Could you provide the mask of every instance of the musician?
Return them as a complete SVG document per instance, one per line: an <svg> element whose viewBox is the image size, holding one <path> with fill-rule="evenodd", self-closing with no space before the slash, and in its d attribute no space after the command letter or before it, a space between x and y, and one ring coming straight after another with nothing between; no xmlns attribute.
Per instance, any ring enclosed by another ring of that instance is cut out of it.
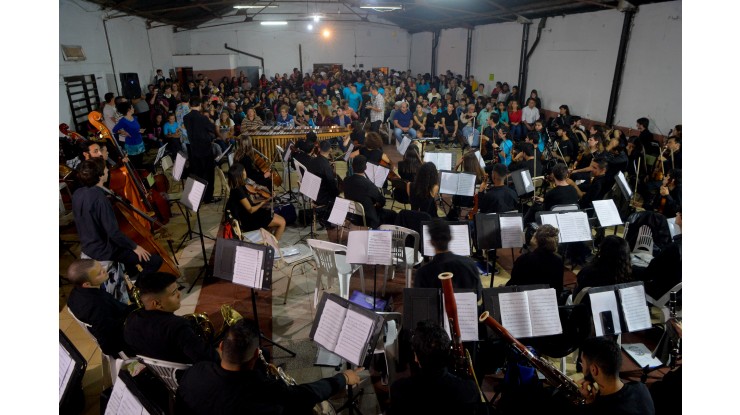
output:
<svg viewBox="0 0 740 415"><path fill-rule="evenodd" d="M400 379L391 384L391 400L388 414L476 414L476 407L480 399L475 383L470 379L463 379L449 372L447 365L451 352L451 341L445 330L440 325L429 321L419 323L414 331L411 342L416 362L421 370L409 377ZM457 277L456 273L453 278L453 284Z"/></svg>
<svg viewBox="0 0 740 415"><path fill-rule="evenodd" d="M474 289L480 298L482 291L482 285L478 269L474 261L469 258L452 253L449 249L449 244L452 238L450 224L441 218L435 218L427 227L431 244L434 248L434 256L430 262L418 269L413 283L415 288L442 288L438 275L443 272L452 272L454 276L452 280L454 287L460 289Z"/></svg>
<svg viewBox="0 0 740 415"><path fill-rule="evenodd" d="M254 148L251 137L246 133L242 133L239 137L239 145L237 150L234 155L234 161L240 163L245 169L249 178L261 186L271 189L272 187L272 173L268 168L267 171L263 171L257 167L256 162L258 156Z"/></svg>
<svg viewBox="0 0 740 415"><path fill-rule="evenodd" d="M474 152L469 151L464 154L460 162L463 172L475 174L476 178L475 183L477 185L481 185L486 177L486 173L483 168L481 168L480 163ZM452 200L454 211L452 216L448 215L448 217L459 218L459 207L465 207L472 208L474 205L474 196L453 195Z"/></svg>
<svg viewBox="0 0 740 415"><path fill-rule="evenodd" d="M559 230L551 225L542 225L536 232L533 238L535 249L520 256L515 260L511 274L511 278L505 286L539 284L546 284L555 289L558 296L563 289L564 265L563 258L557 255Z"/></svg>
<svg viewBox="0 0 740 415"><path fill-rule="evenodd" d="M411 210L424 212L428 214L433 218L438 217L436 201L439 191L439 175L435 165L429 161L421 165L417 173L409 187L409 196Z"/></svg>
<svg viewBox="0 0 740 415"><path fill-rule="evenodd" d="M498 163L493 165L491 175L493 187L481 195L479 195L479 211L482 213L501 213L518 210L519 202L517 193L512 189L505 185L505 179L509 172L507 167L504 164Z"/></svg>
<svg viewBox="0 0 740 415"><path fill-rule="evenodd" d="M128 306L117 300L101 286L108 280L108 274L105 267L98 261L91 259L77 259L69 265L67 272L67 277L74 285L67 302L67 306L77 319L89 325L88 329L95 338L103 353L117 357L120 351L124 351L128 356L132 351L126 344L123 337L123 326L128 314L137 307L133 304Z"/></svg>
<svg viewBox="0 0 740 415"><path fill-rule="evenodd" d="M573 298L585 287L595 287L630 282L632 279L632 270L629 245L626 240L615 235L607 235L602 241L592 263L585 266L577 275L577 286L573 293Z"/></svg>
<svg viewBox="0 0 740 415"><path fill-rule="evenodd" d="M660 148L659 143L655 139L653 133L649 131L649 119L644 117L637 119L637 128L640 133L637 139L640 143L644 149L645 153L649 155L658 156L660 152Z"/></svg>
<svg viewBox="0 0 740 415"><path fill-rule="evenodd" d="M82 255L100 261L114 261L123 263L129 276L134 278L139 274L136 265L140 265L143 269L143 273L157 272L163 261L159 255L150 253L145 249L134 242L119 229L119 225L112 207L106 196L104 184L108 179L108 170L102 157L82 161L78 170L78 178L82 186L75 191L72 198L72 204L75 221L80 239Z"/></svg>
<svg viewBox="0 0 740 415"><path fill-rule="evenodd" d="M188 415L193 414L201 415L288 414L310 413L314 405L329 398L349 386L360 383L359 373L363 368L349 369L328 378L305 384L290 386L280 379L276 379L266 376L266 369L259 356L260 352L259 347L260 336L258 326L251 320L242 319L230 327L224 340L219 343L218 350L221 356L220 364L213 361L200 361L183 373L177 393L176 413Z"/></svg>
<svg viewBox="0 0 740 415"><path fill-rule="evenodd" d="M605 185L607 181L606 172L608 167L608 163L606 159L602 157L596 157L591 162L589 169L591 173L591 178L590 182L586 181L579 186L573 181L572 177L565 180L577 191L579 198L579 204L582 209L591 208L593 200L602 200L604 195L611 189Z"/></svg>
<svg viewBox="0 0 740 415"><path fill-rule="evenodd" d="M330 212L335 199L339 194L338 183L335 172L330 162L331 158L331 143L327 140L319 142L319 155L311 159L306 167L313 174L321 178L321 183L316 201L316 205L323 206L326 212Z"/></svg>
<svg viewBox="0 0 740 415"><path fill-rule="evenodd" d="M509 166L510 171L520 170L525 168L529 170L531 177L535 177L543 174L542 164L539 157L535 157L534 143L528 141L523 143L519 143L514 146L520 150L512 160L512 162ZM536 133L531 131L526 140L531 140L533 136L536 140Z"/></svg>
<svg viewBox="0 0 740 415"><path fill-rule="evenodd" d="M235 162L228 171L228 182L230 189L229 198L224 208L230 211L235 219L239 221L240 229L244 232L265 228L273 233L278 241L279 241L285 229L286 223L283 217L274 213L269 208L270 192L263 192L267 197L260 201L255 200L256 194L248 189L247 184L248 175L243 165L237 162Z"/></svg>
<svg viewBox="0 0 740 415"><path fill-rule="evenodd" d="M654 198L652 203L648 203L643 207L647 210L660 212L667 218L675 217L679 207L682 203L682 171L679 169L673 169L668 172L663 179L662 185L659 190L659 195Z"/></svg>
<svg viewBox="0 0 740 415"><path fill-rule="evenodd" d="M213 203L214 199L213 197L215 173L215 162L212 144L217 134L214 124L206 116L202 114L202 103L200 97L195 96L190 99L190 111L183 118L183 124L187 132L187 136L190 143L190 155L189 160L190 166L190 170L192 174L207 181L207 185L203 199L205 204Z"/></svg>
<svg viewBox="0 0 740 415"><path fill-rule="evenodd" d="M568 164L577 157L577 145L571 138L571 134L572 134L568 128L559 125L556 130L557 140L557 145L560 151L554 148L551 152L551 155L558 160Z"/></svg>
<svg viewBox="0 0 740 415"><path fill-rule="evenodd" d="M198 336L190 322L185 318L174 314L180 307L180 293L175 275L162 272L157 272L142 277L136 282L144 308L132 312L126 320L124 328L124 339L136 354L167 361L181 363L193 363L205 360L219 362L219 356L215 349Z"/></svg>
<svg viewBox="0 0 740 415"><path fill-rule="evenodd" d="M351 155L351 157L356 157L357 155L361 155L365 156L368 162L375 164L381 164L382 161L390 167L391 162L387 155L383 151L382 139L379 133L371 132L365 136L365 146L354 150Z"/></svg>
<svg viewBox="0 0 740 415"><path fill-rule="evenodd" d="M364 174L367 166L367 158L361 154L352 159L352 163L353 175L346 178L344 182L344 194L345 198L353 201L360 202L363 206L367 223L370 228L376 229L382 224L394 224L397 215L394 211L383 208L385 204L385 198L378 189L373 182L368 179Z"/></svg>
<svg viewBox="0 0 740 415"><path fill-rule="evenodd" d="M663 161L664 165L664 170L668 171L682 168L682 150L681 146L682 140L679 136L672 136L668 138L666 146L668 151L664 151L659 160Z"/></svg>
<svg viewBox="0 0 740 415"><path fill-rule="evenodd" d="M500 151L498 153L499 159L499 163L508 166L512 161L512 155L513 143L511 139L511 133L507 127L503 126L498 129L497 134L497 140L492 144L494 148L500 148Z"/></svg>
<svg viewBox="0 0 740 415"><path fill-rule="evenodd" d="M586 404L576 412L582 414L588 414L651 415L655 414L654 405L646 384L636 381L624 383L618 376L622 361L621 347L613 340L606 337L596 337L585 340L581 347L581 361L583 368L584 378L580 384L581 392L586 400ZM598 385L598 390L594 389L594 385Z"/></svg>
<svg viewBox="0 0 740 415"><path fill-rule="evenodd" d="M559 205L576 204L579 202L579 197L578 192L567 182L568 174L567 166L561 163L558 163L552 168L553 188L546 193L545 193L543 201L543 210L547 211L551 210L553 206Z"/></svg>
<svg viewBox="0 0 740 415"><path fill-rule="evenodd" d="M673 237L673 241L657 253L645 270L638 278L645 281L645 293L654 298L659 298L667 293L673 287L677 284L682 281L682 234L678 234ZM675 216L675 223L680 229L682 225L682 215L680 207Z"/></svg>

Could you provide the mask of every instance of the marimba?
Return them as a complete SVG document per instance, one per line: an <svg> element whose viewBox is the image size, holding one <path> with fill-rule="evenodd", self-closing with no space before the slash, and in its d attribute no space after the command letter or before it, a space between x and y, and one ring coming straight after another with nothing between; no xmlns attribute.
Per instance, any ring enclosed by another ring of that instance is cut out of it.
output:
<svg viewBox="0 0 740 415"><path fill-rule="evenodd" d="M346 127L335 126L327 127L300 127L290 128L274 126L264 126L259 129L245 131L251 138L255 149L268 156L274 154L275 146L278 145L285 150L290 140L295 141L305 138L307 133L313 131L317 136L319 141L339 137L344 137L350 130Z"/></svg>

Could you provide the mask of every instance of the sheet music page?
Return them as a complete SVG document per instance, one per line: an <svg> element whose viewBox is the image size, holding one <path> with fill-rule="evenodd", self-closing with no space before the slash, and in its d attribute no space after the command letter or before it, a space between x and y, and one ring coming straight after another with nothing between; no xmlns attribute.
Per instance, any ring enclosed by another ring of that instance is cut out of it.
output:
<svg viewBox="0 0 740 415"><path fill-rule="evenodd" d="M540 217L541 224L544 225L548 224L554 227L559 229L558 219L557 221L558 214L554 213L550 214L542 214Z"/></svg>
<svg viewBox="0 0 740 415"><path fill-rule="evenodd" d="M334 351L336 347L345 317L347 313L347 309L343 307L329 298L325 303L322 313L316 317L319 321L313 340L328 350Z"/></svg>
<svg viewBox="0 0 740 415"><path fill-rule="evenodd" d="M524 241L523 224L522 216L499 216L499 220L501 232L501 238L502 248L518 248L522 247Z"/></svg>
<svg viewBox="0 0 740 415"><path fill-rule="evenodd" d="M376 187L383 187L383 186L390 171L389 169L383 166L378 165L374 165L374 169L373 176L372 180ZM368 167L373 164L369 163L368 162Z"/></svg>
<svg viewBox="0 0 740 415"><path fill-rule="evenodd" d="M621 327L616 296L613 291L605 291L607 292L589 293L596 337L604 335L604 330L601 321L600 313L604 311L610 311L611 313L616 335L622 332Z"/></svg>
<svg viewBox="0 0 740 415"><path fill-rule="evenodd" d="M520 173L523 183L526 192L528 193L534 190L533 184L530 178L529 171L525 169L525 170L521 171Z"/></svg>
<svg viewBox="0 0 740 415"><path fill-rule="evenodd" d="M425 256L431 257L435 255L435 251L433 246L431 244L431 238L428 229L427 225L423 225L422 230L422 240L424 257Z"/></svg>
<svg viewBox="0 0 740 415"><path fill-rule="evenodd" d="M458 180L459 174L451 172L443 171L441 173L439 193L444 194L448 194L453 195L457 193L458 185Z"/></svg>
<svg viewBox="0 0 740 415"><path fill-rule="evenodd" d="M227 148L217 157L215 158L215 162L218 163L225 155L229 154L229 152L231 149L232 145L230 143Z"/></svg>
<svg viewBox="0 0 740 415"><path fill-rule="evenodd" d="M632 196L632 191L623 173L621 171L616 175L618 183L620 183L620 188L627 193L625 196L629 200Z"/></svg>
<svg viewBox="0 0 740 415"><path fill-rule="evenodd" d="M559 241L560 243L567 242L590 241L592 237L590 227L588 222L588 218L585 212L569 212L567 213L561 213L557 215L557 219L559 227L561 240Z"/></svg>
<svg viewBox="0 0 740 415"><path fill-rule="evenodd" d="M118 414L122 399L124 394L128 392L128 390L125 384L122 380L118 379L115 383L109 400L104 415L114 415Z"/></svg>
<svg viewBox="0 0 740 415"><path fill-rule="evenodd" d="M173 163L171 158L169 157L171 156L164 156L161 161L161 166L164 172L165 171L166 171L172 167L173 167Z"/></svg>
<svg viewBox="0 0 740 415"><path fill-rule="evenodd" d="M485 162L481 155L480 151L477 151L474 153L481 167L485 169Z"/></svg>
<svg viewBox="0 0 740 415"><path fill-rule="evenodd" d="M646 366L651 367L656 367L661 365L662 363L660 360L652 356L652 353L644 344L640 343L627 344L623 343L622 348L642 369Z"/></svg>
<svg viewBox="0 0 740 415"><path fill-rule="evenodd" d="M464 224L460 225L450 225L452 238L449 244L449 250L453 253L459 255L468 257L471 255L470 246L469 230L468 225Z"/></svg>
<svg viewBox="0 0 740 415"><path fill-rule="evenodd" d="M458 322L460 329L462 341L479 341L479 327L477 301L477 297L475 292L465 292L463 293L454 293L455 301L457 306ZM443 309L444 327L451 339L452 337L449 326L449 321L444 304L444 297L442 297L443 303Z"/></svg>
<svg viewBox="0 0 740 415"><path fill-rule="evenodd" d="M155 167L163 157L165 154L167 146L168 145L164 144L158 149L157 154L157 155L153 164Z"/></svg>
<svg viewBox="0 0 740 415"><path fill-rule="evenodd" d="M195 212L199 211L199 206L206 188L206 185L201 182L193 180L190 176L186 181L184 188L182 193L180 202Z"/></svg>
<svg viewBox="0 0 740 415"><path fill-rule="evenodd" d="M600 224L603 227L620 225L624 224L623 223L613 199L607 199L605 200L594 200L592 203Z"/></svg>
<svg viewBox="0 0 740 415"><path fill-rule="evenodd" d="M286 151L284 152L283 161L287 163L289 161L292 154L292 148L293 142L291 141L289 141Z"/></svg>
<svg viewBox="0 0 740 415"><path fill-rule="evenodd" d="M620 297L622 309L624 315L626 326L626 330L630 332L651 328L652 327L649 310L646 304L646 298L643 284L631 287L621 288L618 291Z"/></svg>
<svg viewBox="0 0 740 415"><path fill-rule="evenodd" d="M347 163L350 157L350 156L354 149L354 144L352 143L350 143L348 148L346 152L343 157L343 160Z"/></svg>
<svg viewBox="0 0 740 415"><path fill-rule="evenodd" d="M229 153L227 157L228 159L228 163L230 167L233 166L234 162L234 153L232 152L233 153Z"/></svg>
<svg viewBox="0 0 740 415"><path fill-rule="evenodd" d="M360 365L365 355L368 341L371 335L374 321L370 318L353 310L347 310L346 317L341 328L341 335L335 347L334 352L354 364Z"/></svg>
<svg viewBox="0 0 740 415"><path fill-rule="evenodd" d="M392 265L392 231L378 230L374 230L372 231L368 231L367 254L367 264Z"/></svg>
<svg viewBox="0 0 740 415"><path fill-rule="evenodd" d="M343 225L347 215L349 208L350 200L339 197L336 197L332 210L329 217L328 221L339 226Z"/></svg>
<svg viewBox="0 0 740 415"><path fill-rule="evenodd" d="M526 291L529 305L529 313L531 318L532 332L532 336L545 336L558 334L562 334L562 326L559 317L557 298L556 293L554 288Z"/></svg>
<svg viewBox="0 0 740 415"><path fill-rule="evenodd" d="M321 182L321 178L306 170L303 175L303 180L301 181L300 192L308 197L312 200L315 201L317 198Z"/></svg>
<svg viewBox="0 0 740 415"><path fill-rule="evenodd" d="M532 337L532 332L531 319L529 313L529 309L527 292L513 292L509 293L500 293L498 297L501 311L501 323L510 333L514 338L528 337Z"/></svg>
<svg viewBox="0 0 740 415"><path fill-rule="evenodd" d="M403 136L403 138L401 142L397 144L397 149L399 153L403 156L408 148L411 142L410 138L407 136Z"/></svg>
<svg viewBox="0 0 740 415"><path fill-rule="evenodd" d="M369 231L365 231L355 230L348 233L346 260L348 264L363 264L368 263L368 256L369 246L368 248L369 239L368 235Z"/></svg>
<svg viewBox="0 0 740 415"><path fill-rule="evenodd" d="M63 392L65 390L73 372L74 372L75 363L70 354L63 346L60 342L59 347L59 399L61 400Z"/></svg>
<svg viewBox="0 0 740 415"><path fill-rule="evenodd" d="M439 169L441 165L441 168L447 170L451 170L453 165L452 160L452 153L437 153L437 157L438 169Z"/></svg>
<svg viewBox="0 0 740 415"><path fill-rule="evenodd" d="M175 164L173 169L173 173L172 173L174 181L180 181L185 165L186 159L182 154L178 152L176 156Z"/></svg>
<svg viewBox="0 0 740 415"><path fill-rule="evenodd" d="M124 386L124 389L120 404L117 413L123 415L140 415L143 410L143 406L136 397L129 389ZM116 382L117 385L120 382Z"/></svg>
<svg viewBox="0 0 740 415"><path fill-rule="evenodd" d="M455 194L465 196L474 196L475 192L476 178L476 174L462 173L457 174L458 178L458 185Z"/></svg>
<svg viewBox="0 0 740 415"><path fill-rule="evenodd" d="M243 246L236 246L234 268L233 283L258 289L262 287L262 263L263 251Z"/></svg>

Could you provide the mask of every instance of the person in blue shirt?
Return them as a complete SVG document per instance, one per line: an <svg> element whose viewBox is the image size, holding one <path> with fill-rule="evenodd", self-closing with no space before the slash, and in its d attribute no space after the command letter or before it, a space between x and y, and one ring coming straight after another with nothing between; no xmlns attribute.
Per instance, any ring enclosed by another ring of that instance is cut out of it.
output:
<svg viewBox="0 0 740 415"><path fill-rule="evenodd" d="M143 168L143 156L145 152L145 148L141 133L143 130L138 121L134 116L134 109L131 103L127 101L119 103L116 107L118 112L124 115L113 128L112 132L125 136L125 143L124 148L129 158L135 167Z"/></svg>
<svg viewBox="0 0 740 415"><path fill-rule="evenodd" d="M411 139L415 139L417 134L416 131L412 127L412 118L413 114L409 111L408 103L404 101L401 104L401 110L396 112L394 116L393 123L395 127L394 130L394 136L399 143L402 141L402 134L408 134Z"/></svg>
<svg viewBox="0 0 740 415"><path fill-rule="evenodd" d="M425 97L429 90L429 85L426 80L426 79L422 78L420 83L416 84L416 89L417 93Z"/></svg>
<svg viewBox="0 0 740 415"><path fill-rule="evenodd" d="M176 117L174 113L168 115L167 121L164 125L163 129L163 133L166 138L167 146L167 152L171 157L174 160L178 151L182 149L180 138L181 134L180 125L176 120Z"/></svg>
<svg viewBox="0 0 740 415"><path fill-rule="evenodd" d="M357 88L354 84L350 86L350 91L349 95L347 99L349 104L354 110L357 113L359 113L359 110L362 103L362 95L357 92Z"/></svg>
<svg viewBox="0 0 740 415"><path fill-rule="evenodd" d="M511 140L511 134L508 128L504 127L500 127L498 131L498 139L501 140L498 144L494 143L494 147L500 147L501 149L499 156L500 162L507 166L511 163L512 159L512 155L513 143Z"/></svg>
<svg viewBox="0 0 740 415"><path fill-rule="evenodd" d="M280 111L276 119L276 125L281 127L294 128L295 126L295 121L292 115L288 114L289 108L287 105L283 105L280 107Z"/></svg>

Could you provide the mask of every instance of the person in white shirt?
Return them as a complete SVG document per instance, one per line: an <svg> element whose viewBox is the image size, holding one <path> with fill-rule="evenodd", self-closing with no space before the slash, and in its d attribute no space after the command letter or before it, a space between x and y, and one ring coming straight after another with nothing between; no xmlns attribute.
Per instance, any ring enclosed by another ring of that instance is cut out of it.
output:
<svg viewBox="0 0 740 415"><path fill-rule="evenodd" d="M372 96L371 101L366 104L370 110L371 130L375 132L379 132L380 126L383 122L385 111L385 100L382 94L379 93L377 86L373 85L369 88Z"/></svg>
<svg viewBox="0 0 740 415"><path fill-rule="evenodd" d="M540 119L540 115L539 111L536 107L536 102L533 98L529 98L527 103L527 107L524 108L522 112L522 120L528 131L534 130L535 125L534 125L537 120Z"/></svg>
<svg viewBox="0 0 740 415"><path fill-rule="evenodd" d="M104 97L106 102L103 108L103 121L107 128L112 132L113 127L115 126L118 120L115 104L115 93L107 92Z"/></svg>

